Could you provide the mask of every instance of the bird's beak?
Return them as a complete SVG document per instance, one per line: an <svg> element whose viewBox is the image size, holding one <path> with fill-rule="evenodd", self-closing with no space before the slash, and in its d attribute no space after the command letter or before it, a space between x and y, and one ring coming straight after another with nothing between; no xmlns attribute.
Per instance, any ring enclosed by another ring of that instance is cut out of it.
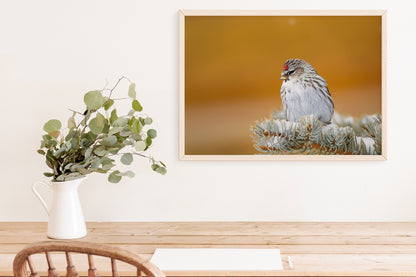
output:
<svg viewBox="0 0 416 277"><path fill-rule="evenodd" d="M286 80L288 78L287 75L280 75L282 76L278 79L281 80Z"/></svg>

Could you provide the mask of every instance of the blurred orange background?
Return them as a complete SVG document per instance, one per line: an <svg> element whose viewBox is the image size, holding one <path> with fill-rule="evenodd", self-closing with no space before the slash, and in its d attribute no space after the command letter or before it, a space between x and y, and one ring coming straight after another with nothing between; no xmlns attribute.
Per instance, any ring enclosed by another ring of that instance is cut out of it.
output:
<svg viewBox="0 0 416 277"><path fill-rule="evenodd" d="M185 16L185 155L245 155L259 153L254 149L251 134L251 127L255 125L255 121L270 117L272 112L277 109L282 109L280 94L281 81L279 79L284 62L290 58L300 58L309 62L327 82L335 104L335 111L346 115L359 116L366 114L381 113L381 16Z"/></svg>

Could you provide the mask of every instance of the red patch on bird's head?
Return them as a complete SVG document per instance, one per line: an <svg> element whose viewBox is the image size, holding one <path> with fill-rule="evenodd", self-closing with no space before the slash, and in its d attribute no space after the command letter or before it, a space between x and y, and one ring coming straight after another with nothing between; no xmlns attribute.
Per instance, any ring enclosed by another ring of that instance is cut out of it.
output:
<svg viewBox="0 0 416 277"><path fill-rule="evenodd" d="M288 70L288 66L289 65L285 64L284 63L283 70Z"/></svg>

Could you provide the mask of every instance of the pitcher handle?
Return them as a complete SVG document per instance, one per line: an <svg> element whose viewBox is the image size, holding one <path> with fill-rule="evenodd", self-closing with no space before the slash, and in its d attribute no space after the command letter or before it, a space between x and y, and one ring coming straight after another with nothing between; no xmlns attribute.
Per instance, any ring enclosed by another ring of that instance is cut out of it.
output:
<svg viewBox="0 0 416 277"><path fill-rule="evenodd" d="M40 193L36 190L37 185L45 185L49 188L52 186L48 183L42 181L38 181L34 183L32 187L32 190L35 195L40 201L45 210L49 217L49 210L47 205L43 198L41 197Z"/></svg>

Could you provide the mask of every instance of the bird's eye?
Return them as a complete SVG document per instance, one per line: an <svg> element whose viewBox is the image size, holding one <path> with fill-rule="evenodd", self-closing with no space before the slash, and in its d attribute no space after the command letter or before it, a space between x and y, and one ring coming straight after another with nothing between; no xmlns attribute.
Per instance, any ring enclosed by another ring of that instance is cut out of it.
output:
<svg viewBox="0 0 416 277"><path fill-rule="evenodd" d="M288 73L289 75L294 73L295 71L296 70L292 70L288 71Z"/></svg>

